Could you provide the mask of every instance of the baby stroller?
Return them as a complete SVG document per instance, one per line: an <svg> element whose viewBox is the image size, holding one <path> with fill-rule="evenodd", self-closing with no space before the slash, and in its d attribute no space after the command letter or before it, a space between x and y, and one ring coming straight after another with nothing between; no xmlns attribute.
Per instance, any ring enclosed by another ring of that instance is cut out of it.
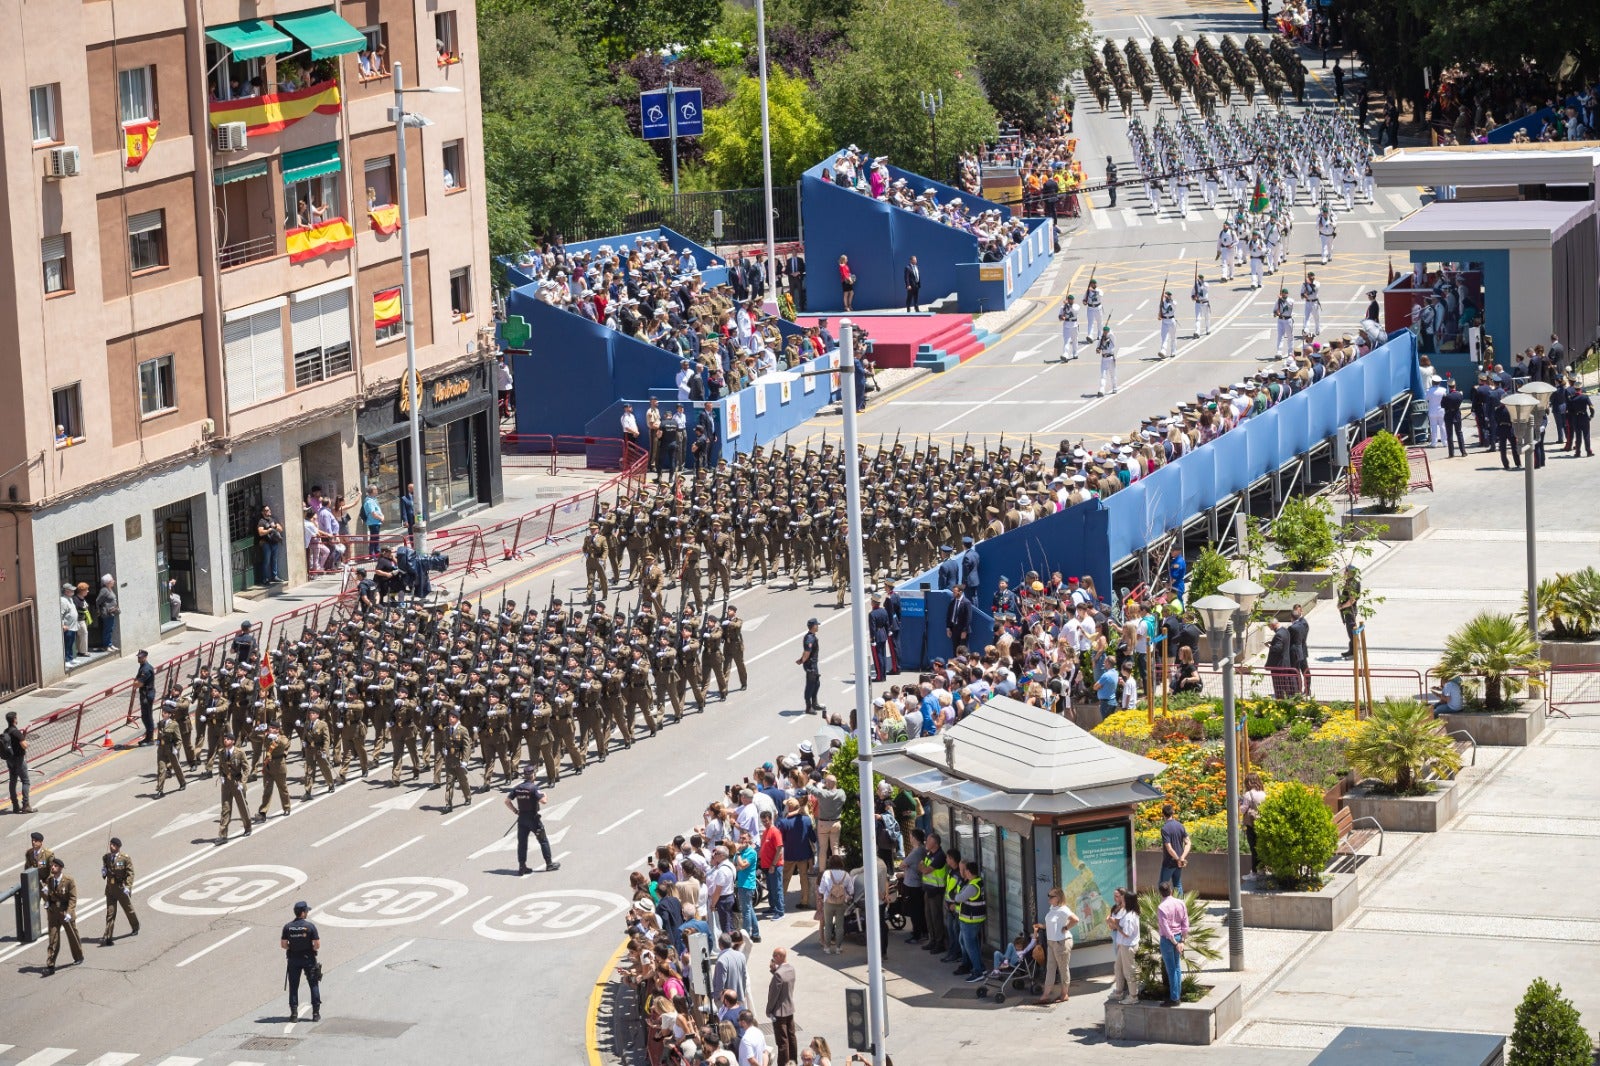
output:
<svg viewBox="0 0 1600 1066"><path fill-rule="evenodd" d="M978 998L985 998L991 995L996 1005L1005 1002L1007 991L1019 994L1027 990L1035 996L1042 994L1045 957L1045 948L1041 942L1036 942L1031 950L1021 956L1020 961L1010 969L1000 971L998 975L992 973L977 989Z"/></svg>
<svg viewBox="0 0 1600 1066"><path fill-rule="evenodd" d="M859 937L864 942L866 938L866 918L865 881L858 869L853 871L855 891L845 916L844 935L852 938ZM897 907L900 890L899 879L890 880L885 901L886 924L890 929L899 930L904 928L907 920L906 915Z"/></svg>

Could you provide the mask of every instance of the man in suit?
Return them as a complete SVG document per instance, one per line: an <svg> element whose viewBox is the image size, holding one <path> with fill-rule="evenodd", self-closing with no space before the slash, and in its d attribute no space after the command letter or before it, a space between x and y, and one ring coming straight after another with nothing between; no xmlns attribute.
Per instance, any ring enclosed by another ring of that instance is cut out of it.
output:
<svg viewBox="0 0 1600 1066"><path fill-rule="evenodd" d="M760 256L752 256L744 260L745 285L752 298L764 298L766 287L766 277L764 265Z"/></svg>
<svg viewBox="0 0 1600 1066"><path fill-rule="evenodd" d="M920 312L920 271L916 256L912 254L904 270L904 278L906 293L906 302L905 311L910 312L915 311Z"/></svg>
<svg viewBox="0 0 1600 1066"><path fill-rule="evenodd" d="M787 261L787 270L791 293L797 313L803 313L806 309L806 291L805 287L806 267L804 258L796 251L789 255Z"/></svg>
<svg viewBox="0 0 1600 1066"><path fill-rule="evenodd" d="M774 948L770 965L771 979L769 984L766 1013L773 1025L775 1049L778 1053L776 1061L782 1063L798 1062L799 1058L793 996L795 981L795 973L792 965L788 964L786 949Z"/></svg>
<svg viewBox="0 0 1600 1066"><path fill-rule="evenodd" d="M728 283L732 289L735 301L742 304L750 295L743 253L738 253L733 262L727 267L727 275Z"/></svg>
<svg viewBox="0 0 1600 1066"><path fill-rule="evenodd" d="M1304 607L1296 602L1292 609L1292 620L1288 627L1291 643L1291 665L1299 672L1302 684L1301 691L1310 694L1311 684L1308 649L1309 622L1304 616Z"/></svg>
<svg viewBox="0 0 1600 1066"><path fill-rule="evenodd" d="M698 428L704 432L706 441L705 456L709 461L708 469L715 468L720 447L718 417L715 405L708 401L704 405L698 418Z"/></svg>
<svg viewBox="0 0 1600 1066"><path fill-rule="evenodd" d="M971 602L964 597L962 587L958 584L952 590L953 597L948 609L947 620L947 633L954 647L958 649L966 645L970 633L971 621Z"/></svg>
<svg viewBox="0 0 1600 1066"><path fill-rule="evenodd" d="M969 596L974 596L978 593L979 580L980 558L974 547L973 537L963 537L964 550L960 558L960 581Z"/></svg>
<svg viewBox="0 0 1600 1066"><path fill-rule="evenodd" d="M959 560L953 556L953 548L948 545L940 546L941 560L937 569L937 587L941 590L949 590L961 584L961 566Z"/></svg>
<svg viewBox="0 0 1600 1066"><path fill-rule="evenodd" d="M902 610L901 601L892 581L886 581L884 585L883 606L889 618L889 630L890 638L888 643L889 661L888 667L891 673L899 673L898 639L901 627Z"/></svg>
<svg viewBox="0 0 1600 1066"><path fill-rule="evenodd" d="M1290 630L1274 618L1267 622L1272 633L1267 650L1266 664L1271 676L1275 698L1282 699L1295 694L1299 687L1299 672L1293 668L1293 646Z"/></svg>

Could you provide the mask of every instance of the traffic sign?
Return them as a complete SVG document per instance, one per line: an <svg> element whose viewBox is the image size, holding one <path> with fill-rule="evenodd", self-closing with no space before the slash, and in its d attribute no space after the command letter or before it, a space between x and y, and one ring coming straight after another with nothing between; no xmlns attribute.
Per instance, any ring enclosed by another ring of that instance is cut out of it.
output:
<svg viewBox="0 0 1600 1066"><path fill-rule="evenodd" d="M702 91L698 88L686 88L669 87L640 93L642 135L646 139L666 139L672 136L672 112L676 112L676 132L679 137L703 135Z"/></svg>

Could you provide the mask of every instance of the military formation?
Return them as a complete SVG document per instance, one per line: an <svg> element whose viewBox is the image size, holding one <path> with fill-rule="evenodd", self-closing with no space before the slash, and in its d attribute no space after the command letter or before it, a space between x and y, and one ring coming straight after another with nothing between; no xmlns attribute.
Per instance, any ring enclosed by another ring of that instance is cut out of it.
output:
<svg viewBox="0 0 1600 1066"><path fill-rule="evenodd" d="M1182 107L1185 99L1191 100L1202 115L1210 115L1218 105L1231 106L1236 91L1241 97L1240 103L1251 104L1259 88L1274 107L1283 105L1286 92L1293 92L1298 103L1304 101L1307 71L1299 55L1278 36L1265 45L1259 36L1246 36L1243 48L1228 34L1217 44L1202 36L1192 44L1180 35L1169 44L1158 38L1150 42L1148 56L1139 42L1129 37L1120 48L1110 39L1104 40L1099 51L1090 53L1084 69L1085 80L1103 112L1109 110L1114 95L1124 115L1132 118L1136 97L1148 109L1159 86L1173 106Z"/></svg>

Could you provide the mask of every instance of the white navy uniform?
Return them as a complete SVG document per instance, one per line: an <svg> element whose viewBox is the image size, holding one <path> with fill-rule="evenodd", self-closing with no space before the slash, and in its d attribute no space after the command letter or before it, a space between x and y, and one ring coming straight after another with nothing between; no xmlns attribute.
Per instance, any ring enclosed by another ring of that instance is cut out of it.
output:
<svg viewBox="0 0 1600 1066"><path fill-rule="evenodd" d="M1233 280L1235 249L1239 240L1231 228L1225 228L1219 232L1217 240L1217 257L1222 264L1222 281L1227 282Z"/></svg>
<svg viewBox="0 0 1600 1066"><path fill-rule="evenodd" d="M1316 279L1308 277L1303 283L1300 293L1303 304L1303 331L1314 335L1321 332L1320 315L1320 287Z"/></svg>
<svg viewBox="0 0 1600 1066"><path fill-rule="evenodd" d="M1169 295L1164 292L1158 305L1158 313L1160 336L1158 351L1158 358L1165 358L1175 353L1176 330L1176 313L1173 301Z"/></svg>
<svg viewBox="0 0 1600 1066"><path fill-rule="evenodd" d="M1077 358L1076 348L1078 343L1079 324L1077 307L1069 293L1058 315L1062 325L1062 336L1063 346L1061 358L1063 362Z"/></svg>
<svg viewBox="0 0 1600 1066"><path fill-rule="evenodd" d="M1280 295L1272 309L1276 322L1276 334L1275 351L1277 355L1286 358L1290 355L1292 349L1293 329L1293 305L1287 295Z"/></svg>
<svg viewBox="0 0 1600 1066"><path fill-rule="evenodd" d="M1100 356L1101 370L1099 395L1105 395L1108 391L1114 395L1117 391L1116 360L1117 348L1115 338L1109 327L1105 327L1096 346Z"/></svg>
<svg viewBox="0 0 1600 1066"><path fill-rule="evenodd" d="M1091 338L1098 337L1102 322L1102 311L1103 295L1097 287L1091 287L1086 290L1082 303L1085 310L1087 329Z"/></svg>
<svg viewBox="0 0 1600 1066"><path fill-rule="evenodd" d="M1326 211L1319 215L1318 224L1318 230L1321 254L1321 261L1325 264L1329 262L1333 253L1333 242L1336 235L1336 225L1331 213Z"/></svg>
<svg viewBox="0 0 1600 1066"><path fill-rule="evenodd" d="M1194 285L1191 295L1194 305L1195 335L1209 334L1211 306L1208 282L1202 277L1198 277Z"/></svg>

